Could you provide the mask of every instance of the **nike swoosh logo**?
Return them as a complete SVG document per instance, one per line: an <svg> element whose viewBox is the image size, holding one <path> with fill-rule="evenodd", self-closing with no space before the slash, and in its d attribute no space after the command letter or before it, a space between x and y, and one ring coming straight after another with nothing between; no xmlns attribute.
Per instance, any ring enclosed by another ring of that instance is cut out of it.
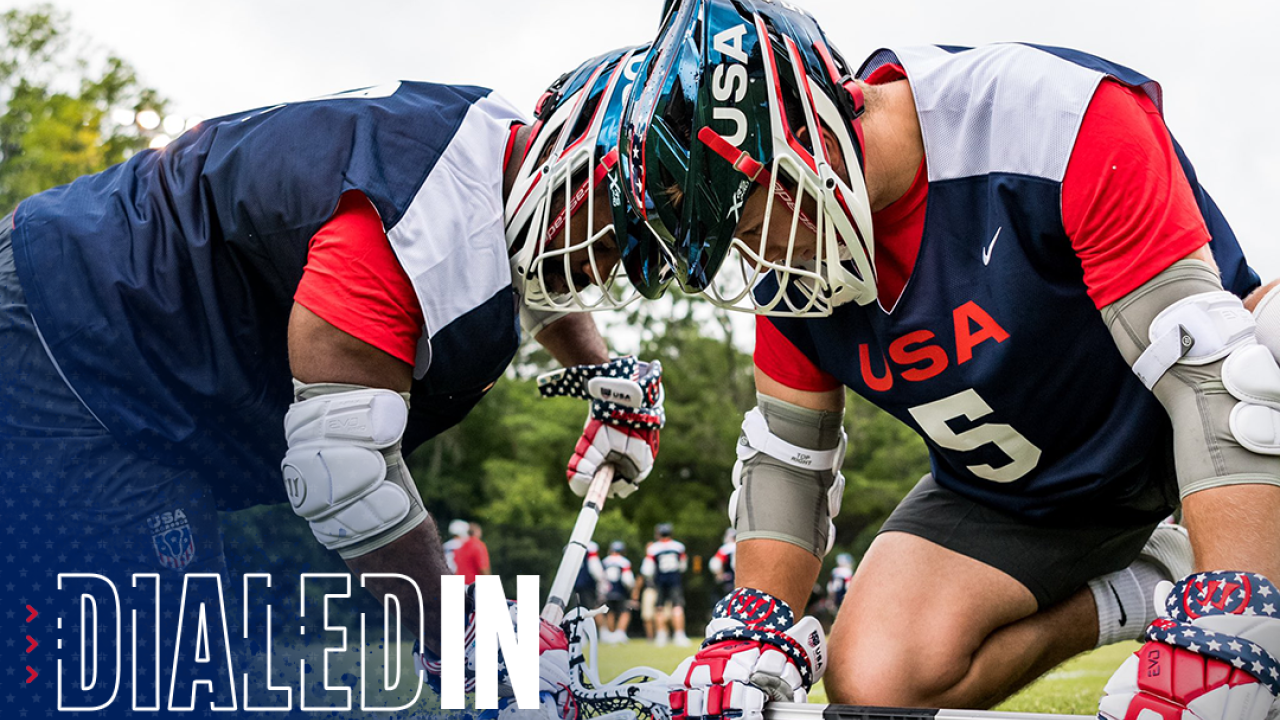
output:
<svg viewBox="0 0 1280 720"><path fill-rule="evenodd" d="M991 257L992 250L1002 230L1002 225L996 232L989 244L982 250L982 259L984 266L988 265Z"/></svg>
<svg viewBox="0 0 1280 720"><path fill-rule="evenodd" d="M1127 615L1118 593L1114 587L1114 585L1109 582L1108 587L1115 598L1120 610L1119 626L1123 627L1126 625L1127 619Z"/></svg>

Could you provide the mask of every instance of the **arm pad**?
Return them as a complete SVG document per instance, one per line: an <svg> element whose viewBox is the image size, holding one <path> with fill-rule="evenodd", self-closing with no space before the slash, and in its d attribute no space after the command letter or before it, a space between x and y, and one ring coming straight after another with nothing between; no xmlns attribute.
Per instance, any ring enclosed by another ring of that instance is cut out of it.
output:
<svg viewBox="0 0 1280 720"><path fill-rule="evenodd" d="M289 447L281 467L293 511L308 521L315 536L326 548L338 550L344 558L356 557L385 546L421 523L427 516L416 487L409 476L400 453L400 442L407 424L408 398L389 390L337 384L306 385L295 381L295 400L284 420Z"/></svg>
<svg viewBox="0 0 1280 720"><path fill-rule="evenodd" d="M746 414L738 447L738 459L733 472L734 490L729 502L729 514L739 541L764 538L784 541L804 548L818 557L824 556L833 544L835 535L832 519L839 513L845 480L840 472L847 440L842 425L843 413L808 409L764 395L758 395L758 406Z"/></svg>

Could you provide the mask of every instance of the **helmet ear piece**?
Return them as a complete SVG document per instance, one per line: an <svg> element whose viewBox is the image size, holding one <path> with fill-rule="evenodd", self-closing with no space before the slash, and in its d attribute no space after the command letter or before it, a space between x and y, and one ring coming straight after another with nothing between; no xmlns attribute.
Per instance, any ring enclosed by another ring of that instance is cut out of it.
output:
<svg viewBox="0 0 1280 720"><path fill-rule="evenodd" d="M559 105L562 98L564 86L572 73L565 73L555 80L540 97L534 107L534 116L536 120L545 122L554 112Z"/></svg>

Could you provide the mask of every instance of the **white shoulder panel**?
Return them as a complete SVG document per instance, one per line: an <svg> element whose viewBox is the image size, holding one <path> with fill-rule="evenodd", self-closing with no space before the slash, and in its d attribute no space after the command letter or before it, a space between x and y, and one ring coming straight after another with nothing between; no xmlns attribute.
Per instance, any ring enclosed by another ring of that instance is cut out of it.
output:
<svg viewBox="0 0 1280 720"><path fill-rule="evenodd" d="M1085 111L1103 74L1029 46L1012 43L991 45L953 54L935 46L894 49L909 76L920 119L930 182L988 174L992 172L1020 174L1059 182L1063 177Z"/></svg>
<svg viewBox="0 0 1280 720"><path fill-rule="evenodd" d="M524 115L494 93L474 103L446 149L418 191L401 220L387 232L394 251L411 280L424 313L425 329L416 354L415 377L420 378L426 373L431 361L431 336L511 283L511 273L507 256L502 203L503 159L511 122L528 122Z"/></svg>

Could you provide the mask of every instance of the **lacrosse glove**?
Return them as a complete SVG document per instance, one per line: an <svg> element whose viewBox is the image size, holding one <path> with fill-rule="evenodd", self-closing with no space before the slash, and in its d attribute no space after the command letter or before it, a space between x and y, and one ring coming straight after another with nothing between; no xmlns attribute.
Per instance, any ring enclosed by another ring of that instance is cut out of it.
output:
<svg viewBox="0 0 1280 720"><path fill-rule="evenodd" d="M590 400L590 410L582 435L576 445L566 473L571 487L577 495L585 495L593 476L600 466L607 463L615 465L614 480L610 488L610 497L624 497L632 493L652 469L659 447L659 432L665 421L663 406L664 395L659 361L641 362L631 355L597 365L580 365L545 374L538 378L539 391L544 397L567 396Z"/></svg>
<svg viewBox="0 0 1280 720"><path fill-rule="evenodd" d="M1098 715L1102 720L1275 720L1280 717L1280 611L1280 591L1262 575L1233 572L1212 572L1189 575L1174 585L1162 582L1155 592L1158 617L1147 629L1148 641L1117 670L1105 688Z"/></svg>
<svg viewBox="0 0 1280 720"><path fill-rule="evenodd" d="M825 638L817 619L805 616L796 623L793 610L783 601L759 590L739 588L718 602L706 631L707 638L697 654L680 665L672 676L670 699L673 720L686 720L714 716L740 717L744 720L762 720L764 703L769 701L806 702L808 690L822 677L826 662Z"/></svg>

